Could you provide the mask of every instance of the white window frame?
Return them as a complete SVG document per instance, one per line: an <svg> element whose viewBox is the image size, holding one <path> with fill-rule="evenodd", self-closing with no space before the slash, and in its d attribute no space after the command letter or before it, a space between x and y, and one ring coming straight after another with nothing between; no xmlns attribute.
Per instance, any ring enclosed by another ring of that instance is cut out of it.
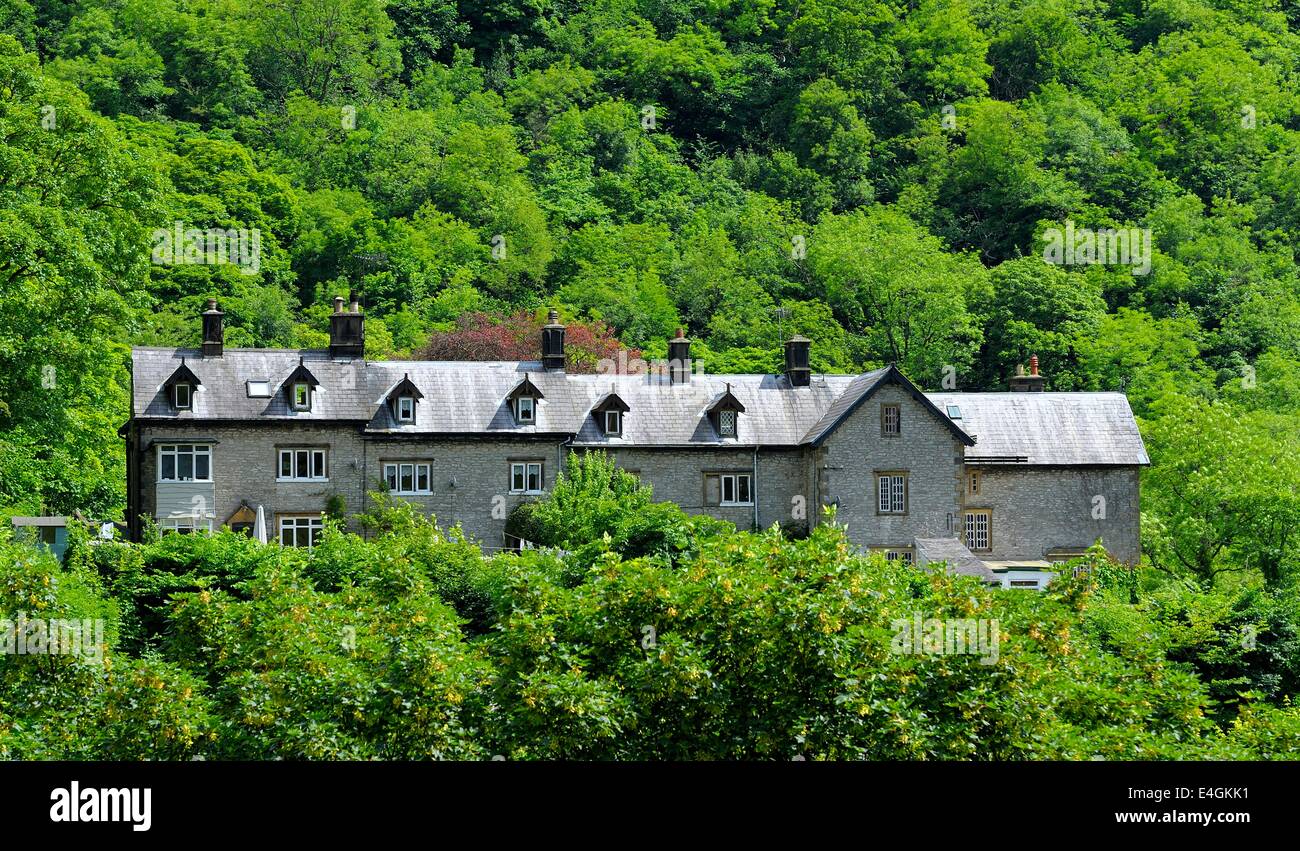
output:
<svg viewBox="0 0 1300 851"><path fill-rule="evenodd" d="M968 509L963 512L963 540L968 548L973 552L990 552L992 548L992 541L991 530L992 524L991 509ZM983 529L980 528L979 519L983 519ZM983 546L981 546L981 533Z"/></svg>
<svg viewBox="0 0 1300 851"><path fill-rule="evenodd" d="M404 395L397 398L397 421L405 423L415 423L415 399L411 396Z"/></svg>
<svg viewBox="0 0 1300 851"><path fill-rule="evenodd" d="M519 396L515 402L515 413L516 421L520 424L534 424L536 420L536 402L534 398L530 396Z"/></svg>
<svg viewBox="0 0 1300 851"><path fill-rule="evenodd" d="M901 515L907 513L908 494L907 477L906 473L879 473L877 477L877 513L884 515Z"/></svg>
<svg viewBox="0 0 1300 851"><path fill-rule="evenodd" d="M510 493L517 494L539 494L544 492L544 471L542 462L523 461L525 462L510 462ZM529 488L530 481L535 472L537 488ZM515 483L519 481L520 487Z"/></svg>
<svg viewBox="0 0 1300 851"><path fill-rule="evenodd" d="M432 465L427 462L399 461L395 462L385 462L383 466L384 480L389 492L396 495L428 495L432 493L431 485L432 481ZM408 475L408 468L411 485L410 489L402 487ZM420 486L423 479L423 487Z"/></svg>
<svg viewBox="0 0 1300 851"><path fill-rule="evenodd" d="M877 473L876 478L876 514L907 514L907 473Z"/></svg>
<svg viewBox="0 0 1300 851"><path fill-rule="evenodd" d="M204 532L211 534L213 530L213 522L211 518L194 515L181 516L161 518L158 524L159 530L164 533L182 534Z"/></svg>
<svg viewBox="0 0 1300 851"><path fill-rule="evenodd" d="M193 401L193 386L187 382L179 382L173 386L173 402L175 407L179 410L191 410ZM185 396L184 404L181 403L181 392L183 388Z"/></svg>
<svg viewBox="0 0 1300 851"><path fill-rule="evenodd" d="M323 532L323 524L324 520L322 515L282 515L278 518L277 529L277 540L281 546L300 546L297 542L297 532L301 529L307 529L307 540L306 549L310 550L314 549L317 537ZM290 530L293 532L293 543L285 544L284 540L285 532Z"/></svg>
<svg viewBox="0 0 1300 851"><path fill-rule="evenodd" d="M310 411L312 401L311 397L312 393L310 382L300 381L293 384L291 390L292 396L291 407L296 411ZM299 402L299 391L300 387L303 391L303 395L304 401Z"/></svg>
<svg viewBox="0 0 1300 851"><path fill-rule="evenodd" d="M604 413L604 427L606 436L618 437L622 435L622 412L617 410L606 410ZM611 416L613 425L611 428Z"/></svg>
<svg viewBox="0 0 1300 851"><path fill-rule="evenodd" d="M329 467L328 450L324 448L310 447L282 447L277 450L276 482L329 482ZM307 475L303 475L300 468L303 454L306 455ZM322 474L318 476L314 472L317 467L316 460L319 456ZM284 475L286 456L289 456L289 476Z"/></svg>
<svg viewBox="0 0 1300 851"><path fill-rule="evenodd" d="M732 410L723 410L718 412L719 434L723 437L735 437L737 433L738 416L736 411Z"/></svg>
<svg viewBox="0 0 1300 851"><path fill-rule="evenodd" d="M210 444L177 443L161 444L157 445L157 483L202 482L212 482L212 453ZM179 477L181 455L189 455L191 474L197 471L199 457L205 457L207 462L207 476L203 478L193 476L186 478ZM172 457L173 478L164 478L164 456ZM182 452L182 447L188 451Z"/></svg>
<svg viewBox="0 0 1300 851"><path fill-rule="evenodd" d="M249 398L269 398L271 394L270 380L248 380L246 383L246 393Z"/></svg>
<svg viewBox="0 0 1300 851"><path fill-rule="evenodd" d="M719 474L720 500L720 506L752 506L754 497L752 475L747 473ZM743 494L746 498L742 499L741 481L744 481ZM728 496L729 490L731 495L730 500Z"/></svg>

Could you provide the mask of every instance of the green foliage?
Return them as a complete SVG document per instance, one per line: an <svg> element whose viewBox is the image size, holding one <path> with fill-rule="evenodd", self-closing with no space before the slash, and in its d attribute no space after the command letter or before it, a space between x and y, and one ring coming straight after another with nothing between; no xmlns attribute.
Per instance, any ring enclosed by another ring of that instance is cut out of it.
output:
<svg viewBox="0 0 1300 851"><path fill-rule="evenodd" d="M814 233L808 260L814 275L823 282L830 304L848 328L863 333L875 361L897 363L904 372L923 385L937 386L946 365L963 372L971 363L982 334L967 305L982 295L987 286L987 273L972 257L948 254L941 243L897 210L880 209L871 212L826 218Z"/></svg>
<svg viewBox="0 0 1300 851"><path fill-rule="evenodd" d="M636 476L617 467L613 459L600 452L570 454L565 469L545 499L535 504L529 514L529 528L540 536L535 542L550 546L574 547L596 541L611 533L627 518L651 505L652 489L639 482Z"/></svg>
<svg viewBox="0 0 1300 851"><path fill-rule="evenodd" d="M939 611L961 611L956 586L843 555L831 530L809 530L807 542L744 534L662 503L603 459L576 460L552 496L519 508L511 525L554 552L482 558L471 543L394 502L376 504L361 537L333 527L310 555L226 535L93 545L76 535L64 568L0 539L4 582L60 611L104 613L113 645L98 667L59 659L0 659L0 756L483 756L963 756L976 729L993 756L1248 758L1294 755L1296 523L1296 417L1300 412L1300 201L1296 15L1290 4L967 0L660 3L406 0L281 0L268 4L0 0L0 508L121 519L130 345L195 346L203 300L221 299L228 346L322 347L332 297L358 288L365 302L370 357L419 357L474 316L564 315L614 329L600 344L660 355L680 325L708 371L779 372L781 336L809 335L814 369L850 373L894 362L928 389L954 368L961 391L1001 390L1017 365L1038 353L1051 390L1124 391L1139 417L1154 464L1143 476L1145 565L1127 576L1103 565L1056 595L976 596L1008 624L1007 662L988 669L881 656L879 626L908 593ZM1087 228L1150 227L1154 246L1149 275L1118 266L1056 267L1043 262L1043 233L1068 221ZM151 262L151 231L174 226L257 230L260 268ZM258 656L200 667L205 640L229 652L260 641ZM662 638L657 656L638 644L652 613ZM358 628L357 653L334 646L338 626ZM1242 629L1258 630L1253 650L1233 642ZM816 611L843 626L819 634Z"/></svg>
<svg viewBox="0 0 1300 851"><path fill-rule="evenodd" d="M597 454L578 456L554 490L528 510L539 533L581 546L491 556L392 497L376 493L363 538L331 526L311 552L264 545L235 534L169 536L147 545L96 543L79 533L64 568L31 547L1 540L0 611L108 620L99 657L0 655L0 753L21 758L488 759L878 759L1294 758L1299 612L1291 589L1205 592L1152 571L1139 575L1114 567L1098 547L1042 594L988 589L971 578L921 570L857 552L832 522L795 541L778 531L739 532L722 522L686 517ZM907 652L899 637L919 619L983 619L985 641L968 652ZM139 611L155 620L145 642Z"/></svg>
<svg viewBox="0 0 1300 851"><path fill-rule="evenodd" d="M222 591L189 593L175 598L168 652L183 666L206 680L219 716L216 739L209 746L213 756L232 758L360 759L377 758L404 759L474 758L483 754L474 741L469 713L477 692L485 685L488 669L464 643L454 612L430 594L424 577L409 563L393 560L374 565L363 586L348 586L332 595L314 590L310 581L287 565L274 565L243 586L248 599L241 601Z"/></svg>
<svg viewBox="0 0 1300 851"><path fill-rule="evenodd" d="M1185 571L1209 587L1220 573L1253 570L1272 588L1297 576L1297 548L1293 536L1300 521L1300 450L1292 420L1266 411L1242 412L1230 406L1171 396L1162 404L1162 416L1147 432L1153 464L1145 495L1148 509L1161 516L1151 560L1168 569Z"/></svg>
<svg viewBox="0 0 1300 851"><path fill-rule="evenodd" d="M185 759L200 751L213 731L208 701L197 681L174 664L154 656L130 657L117 651L119 632L118 603L106 595L99 575L81 566L60 567L49 555L13 542L0 532L0 615L9 631L19 619L58 619L84 624L99 621L99 627L80 628L77 652L50 653L20 654L10 650L0 654L0 755L17 759L106 760ZM17 642L12 633L1 638Z"/></svg>

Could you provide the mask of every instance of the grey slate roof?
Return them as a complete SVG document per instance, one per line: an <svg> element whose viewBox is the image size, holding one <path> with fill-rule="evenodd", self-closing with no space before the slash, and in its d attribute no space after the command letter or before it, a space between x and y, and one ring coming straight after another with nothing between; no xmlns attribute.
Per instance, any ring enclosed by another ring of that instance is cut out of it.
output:
<svg viewBox="0 0 1300 851"><path fill-rule="evenodd" d="M817 447L838 427L839 423L870 397L883 383L892 382L901 386L914 396L921 405L928 407L966 446L975 443L957 423L947 417L940 410L935 410L932 402L894 366L890 365L857 377L804 437L804 441Z"/></svg>
<svg viewBox="0 0 1300 851"><path fill-rule="evenodd" d="M821 440L831 432L836 424L850 413L853 407L868 395L877 385L887 372L889 368L882 368L854 377L844 390L810 428L803 437L805 441L814 442Z"/></svg>
<svg viewBox="0 0 1300 851"><path fill-rule="evenodd" d="M975 576L989 583L1000 583L999 577L983 562L979 559L957 538L941 538L929 539L915 538L914 543L916 548L917 566L921 567L940 562L946 563L948 572L960 575Z"/></svg>
<svg viewBox="0 0 1300 851"><path fill-rule="evenodd" d="M1004 392L1000 393L931 393L926 395L945 413L948 405L958 405L962 415L960 425L978 441L966 450L967 461L1015 456L1025 456L1024 464L1057 466L1084 465L1146 465L1150 462L1127 399L1122 393L1105 392L1095 393Z"/></svg>
<svg viewBox="0 0 1300 851"><path fill-rule="evenodd" d="M323 350L227 349L221 358L204 358L198 350L134 348L132 418L172 421L350 421L374 435L569 435L578 446L795 446L825 439L842 419L892 373L889 367L858 376L815 374L809 387L793 388L783 375L693 375L688 383L672 385L666 376L580 375L543 369L539 362L467 362L334 360ZM1147 464L1148 460L1125 396L1112 393L945 393L921 395L939 407L935 412L965 440L977 435L978 442L967 450L967 458L1022 455L1032 464ZM728 386L744 407L735 439L720 440L705 412ZM282 385L301 360L318 380L311 411L293 412ZM424 395L416 404L416 424L397 424L384 400L406 374ZM189 411L175 411L162 388L184 359L200 382ZM516 426L507 397L526 375L541 392L534 425ZM628 404L621 437L606 438L590 411L612 391ZM249 398L245 385L248 380L269 381L271 398ZM946 404L959 404L964 417L954 424L943 413ZM894 369L894 380L907 381Z"/></svg>
<svg viewBox="0 0 1300 851"><path fill-rule="evenodd" d="M672 385L666 377L581 375L544 370L538 362L335 361L323 351L228 349L222 358L205 358L193 350L136 348L134 355L133 416L177 421L221 419L307 421L348 420L366 424L367 432L395 434L571 434L577 445L626 446L687 446L691 445L788 446L798 445L803 435L852 380L854 376L817 376L807 388L792 388L782 375L694 375L688 383ZM730 382L732 394L745 406L736 438L721 442L704 413ZM195 391L192 411L174 411L161 386L183 357L203 384ZM294 412L280 385L297 366L299 355L321 384L313 394L312 411ZM407 374L425 396L417 402L416 424L397 425L383 399ZM621 438L606 438L590 412L599 400L614 391L629 405ZM517 426L506 398L526 374L542 394L533 425ZM270 380L273 396L269 399L248 399L246 380Z"/></svg>

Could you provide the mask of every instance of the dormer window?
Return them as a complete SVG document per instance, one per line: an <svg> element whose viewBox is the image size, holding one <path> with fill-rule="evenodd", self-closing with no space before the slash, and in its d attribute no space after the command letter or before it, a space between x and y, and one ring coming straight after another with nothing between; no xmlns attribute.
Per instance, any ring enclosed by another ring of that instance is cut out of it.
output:
<svg viewBox="0 0 1300 851"><path fill-rule="evenodd" d="M735 439L738 435L739 415L745 412L744 406L731 391L731 385L727 384L724 392L718 396L708 408L707 413L720 439Z"/></svg>
<svg viewBox="0 0 1300 851"><path fill-rule="evenodd" d="M417 418L417 401L423 398L423 394L410 379L409 373L404 375L403 380L390 390L387 396L390 412L393 419L398 425L415 425Z"/></svg>
<svg viewBox="0 0 1300 851"><path fill-rule="evenodd" d="M538 416L538 401L545 397L537 386L533 384L529 376L525 375L523 379L513 388L506 398L506 402L509 406L516 425L536 425Z"/></svg>
<svg viewBox="0 0 1300 851"><path fill-rule="evenodd" d="M736 412L728 410L719 411L719 432L722 437L735 437L736 433Z"/></svg>
<svg viewBox="0 0 1300 851"><path fill-rule="evenodd" d="M300 364L286 380L284 387L288 397L287 401L291 410L299 412L306 412L312 409L314 391L320 384L308 369L300 356Z"/></svg>
<svg viewBox="0 0 1300 851"><path fill-rule="evenodd" d="M183 357L180 365L167 380L163 385L164 399L169 399L175 411L192 410L194 393L201 383L197 376L187 366Z"/></svg>
<svg viewBox="0 0 1300 851"><path fill-rule="evenodd" d="M624 417L630 409L626 402L621 399L616 392L610 391L591 409L597 425L605 437L622 437L624 430Z"/></svg>

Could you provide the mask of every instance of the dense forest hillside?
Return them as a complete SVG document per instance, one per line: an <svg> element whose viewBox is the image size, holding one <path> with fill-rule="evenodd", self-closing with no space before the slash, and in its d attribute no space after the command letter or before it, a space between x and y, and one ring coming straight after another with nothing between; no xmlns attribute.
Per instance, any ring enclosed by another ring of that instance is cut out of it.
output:
<svg viewBox="0 0 1300 851"><path fill-rule="evenodd" d="M108 627L90 666L66 656L0 654L0 758L875 758L1294 758L1300 748L1300 253L1300 5L1294 0L186 0L0 0L0 607L0 615L96 619ZM370 358L457 359L530 356L548 309L558 309L585 368L620 351L660 358L680 326L707 372L775 372L789 334L811 337L814 369L847 374L895 362L922 389L997 390L1035 353L1051 390L1122 390L1130 398L1153 462L1142 474L1142 564L1120 569L1097 546L1043 594L1003 591L855 552L833 521L798 539L687 515L596 455L578 462L528 510L539 549L486 556L457 532L377 495L362 538L331 521L313 550L261 545L233 532L91 544L76 523L64 564L13 539L9 515L56 514L123 520L131 345L196 346L206 299L221 301L229 347L324 347L333 298L355 291L364 306ZM916 611L1003 624L1002 656L918 658L890 648L892 622Z"/></svg>
<svg viewBox="0 0 1300 851"><path fill-rule="evenodd" d="M620 0L451 3L447 0L79 0L0 0L0 506L121 518L128 346L196 344L203 299L217 296L227 313L229 346L323 346L331 298L355 289L364 301L371 357L468 357L494 328L507 341L553 306L597 342L662 356L675 327L686 328L707 371L775 370L781 335L812 337L814 368L848 373L895 361L923 388L1001 389L1017 364L1038 353L1051 389L1124 389L1142 421L1155 464L1144 485L1151 564L1208 581L1223 571L1247 571L1276 585L1295 568L1300 394L1300 127L1295 4L1270 0L927 0L887 3L870 0ZM240 256L183 251L187 231L239 234Z"/></svg>

